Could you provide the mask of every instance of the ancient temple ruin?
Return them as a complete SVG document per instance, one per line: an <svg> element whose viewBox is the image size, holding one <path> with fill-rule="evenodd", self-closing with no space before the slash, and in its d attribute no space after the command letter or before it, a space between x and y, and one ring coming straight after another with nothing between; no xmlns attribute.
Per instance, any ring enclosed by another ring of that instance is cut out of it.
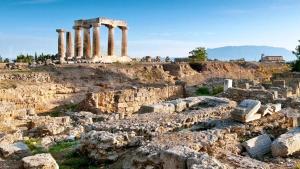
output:
<svg viewBox="0 0 300 169"><path fill-rule="evenodd" d="M109 63L114 62L128 62L131 60L128 56L127 41L127 35L128 29L127 22L120 20L115 20L104 18L93 18L95 19L79 20L75 20L73 28L75 32L74 47L73 46L72 33L63 29L57 29L58 35L58 54L60 63L64 63L67 61L76 61L99 62ZM99 28L103 25L108 28L108 33L107 54L105 54L101 51L100 44L100 32ZM122 30L121 51L121 56L116 56L115 52L114 31L116 27ZM90 32L91 27L93 32L91 41L91 30ZM83 33L83 38L81 37Z"/></svg>

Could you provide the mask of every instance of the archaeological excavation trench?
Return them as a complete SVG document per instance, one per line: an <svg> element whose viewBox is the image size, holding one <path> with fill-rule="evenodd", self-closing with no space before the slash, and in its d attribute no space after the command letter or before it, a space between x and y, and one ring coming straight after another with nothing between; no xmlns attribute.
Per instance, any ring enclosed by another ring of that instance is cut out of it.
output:
<svg viewBox="0 0 300 169"><path fill-rule="evenodd" d="M258 73L262 68L246 65L242 70L248 78L244 79L238 79L235 72L227 73L230 68L242 66L238 64L217 62L201 65L201 71L196 71L188 64L179 63L149 64L85 64L45 66L17 71L3 71L0 75L1 82L0 99L0 118L2 122L0 126L0 169L46 167L51 169L62 168L72 168L76 169L87 168L153 169L244 168L295 168L299 163L299 118L298 114L300 103L299 99L300 93L299 75L291 73L280 73L272 75L261 75L262 79L269 77L270 81L262 81L252 80L253 72ZM219 74L227 74L228 78L220 78ZM270 72L274 71L273 67L266 67ZM207 89L208 93L203 93Z"/></svg>

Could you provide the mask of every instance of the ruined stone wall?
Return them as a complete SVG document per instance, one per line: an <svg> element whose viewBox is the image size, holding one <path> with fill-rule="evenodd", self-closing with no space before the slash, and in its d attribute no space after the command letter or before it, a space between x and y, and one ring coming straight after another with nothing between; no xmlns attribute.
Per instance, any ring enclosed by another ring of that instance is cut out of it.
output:
<svg viewBox="0 0 300 169"><path fill-rule="evenodd" d="M16 72L17 73L0 73L0 80L13 80L22 81L39 82L51 82L51 77L49 73L33 72L27 72L29 73L24 72L20 73Z"/></svg>
<svg viewBox="0 0 300 169"><path fill-rule="evenodd" d="M235 101L240 102L245 99L252 99L261 101L263 104L272 103L275 101L275 96L273 92L265 90L257 89L249 89L233 88L229 88L229 89L219 95L219 96L228 98Z"/></svg>
<svg viewBox="0 0 300 169"><path fill-rule="evenodd" d="M85 100L81 104L82 109L92 111L98 113L119 113L130 114L138 111L142 105L147 104L151 104L166 100L180 98L178 97L183 97L184 90L181 85L177 85L173 86L165 86L160 88L156 87L148 87L136 89L127 89L121 90L107 91L96 93L88 93Z"/></svg>

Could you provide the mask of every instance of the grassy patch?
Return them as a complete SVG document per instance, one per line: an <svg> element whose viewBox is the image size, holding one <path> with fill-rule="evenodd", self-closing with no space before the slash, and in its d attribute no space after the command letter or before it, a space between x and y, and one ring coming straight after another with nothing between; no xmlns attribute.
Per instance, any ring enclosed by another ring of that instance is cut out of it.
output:
<svg viewBox="0 0 300 169"><path fill-rule="evenodd" d="M65 105L59 106L54 108L52 111L47 113L48 114L52 117L59 117L64 115L63 111L64 112L65 112L69 111L74 112L78 110L79 106L78 104L67 104Z"/></svg>
<svg viewBox="0 0 300 169"><path fill-rule="evenodd" d="M47 153L46 152L48 151L44 149L41 144L41 140L34 138L30 138L27 140L25 140L25 144L26 144L33 154Z"/></svg>
<svg viewBox="0 0 300 169"><path fill-rule="evenodd" d="M210 95L210 92L208 87L200 87L196 90L196 94L200 96L205 96Z"/></svg>
<svg viewBox="0 0 300 169"><path fill-rule="evenodd" d="M223 86L221 85L218 86L214 86L211 91L210 88L205 86L201 87L200 87L196 90L196 94L199 96L213 96L223 92Z"/></svg>
<svg viewBox="0 0 300 169"><path fill-rule="evenodd" d="M49 150L49 151L56 160L59 165L61 169L94 169L98 168L97 166L93 165L91 161L86 157L81 155L75 150L77 145L78 145L78 141L73 141L67 142L69 141L64 141L50 147Z"/></svg>
<svg viewBox="0 0 300 169"><path fill-rule="evenodd" d="M224 90L224 89L222 85L217 86L213 87L212 91L212 95L216 95L223 92Z"/></svg>

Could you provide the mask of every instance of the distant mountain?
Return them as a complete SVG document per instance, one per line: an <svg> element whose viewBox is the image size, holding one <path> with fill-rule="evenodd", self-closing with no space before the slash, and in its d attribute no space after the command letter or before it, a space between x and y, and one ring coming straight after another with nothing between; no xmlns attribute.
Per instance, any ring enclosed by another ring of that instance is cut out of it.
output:
<svg viewBox="0 0 300 169"><path fill-rule="evenodd" d="M245 60L250 61L256 61L260 60L261 56L261 54L268 55L283 56L286 61L289 61L297 59L296 58L292 53L292 52L284 48L265 46L224 46L226 47L215 48L211 48L207 49L208 57L209 59L228 60L238 59L245 58Z"/></svg>

